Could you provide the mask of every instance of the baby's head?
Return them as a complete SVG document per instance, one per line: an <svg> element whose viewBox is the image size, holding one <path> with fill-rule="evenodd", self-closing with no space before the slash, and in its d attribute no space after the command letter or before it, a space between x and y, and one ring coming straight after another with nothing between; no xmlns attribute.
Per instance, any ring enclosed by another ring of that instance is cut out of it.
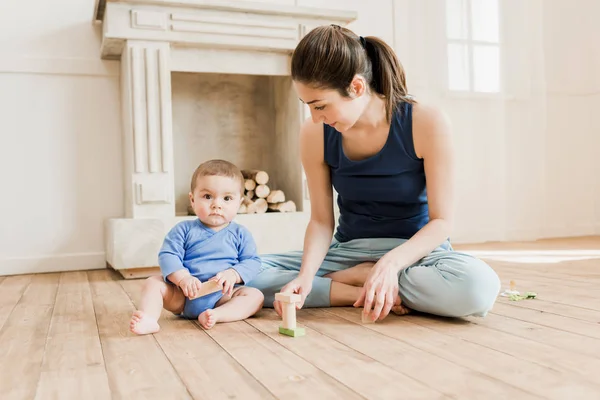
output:
<svg viewBox="0 0 600 400"><path fill-rule="evenodd" d="M244 179L242 174L238 167L228 161L222 160L211 160L201 164L194 172L191 182L191 190L189 194L191 205L195 213L202 222L207 226L213 228L218 228L226 225L235 218L241 204L244 187Z"/></svg>

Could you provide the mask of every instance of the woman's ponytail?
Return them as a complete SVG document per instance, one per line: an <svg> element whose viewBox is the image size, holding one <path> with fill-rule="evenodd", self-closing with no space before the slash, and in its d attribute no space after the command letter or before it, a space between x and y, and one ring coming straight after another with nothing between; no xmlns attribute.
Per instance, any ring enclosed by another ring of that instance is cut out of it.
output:
<svg viewBox="0 0 600 400"><path fill-rule="evenodd" d="M376 37L364 37L364 46L368 56L372 64L372 75L370 83L373 90L385 98L386 110L388 121L390 121L394 111L399 103L404 102L408 102L413 103L414 101L408 94L406 83L405 71L392 48L382 40Z"/></svg>

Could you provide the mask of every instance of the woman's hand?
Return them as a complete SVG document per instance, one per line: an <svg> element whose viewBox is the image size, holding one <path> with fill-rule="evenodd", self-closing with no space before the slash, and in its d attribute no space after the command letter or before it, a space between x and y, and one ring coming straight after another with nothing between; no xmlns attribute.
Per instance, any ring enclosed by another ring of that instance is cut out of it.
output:
<svg viewBox="0 0 600 400"><path fill-rule="evenodd" d="M301 295L301 301L295 304L297 309L303 308L302 307L306 298L311 291L312 287L313 278L299 275L299 276L291 281L281 289L280 293L292 293ZM273 305L275 310L279 316L282 316L282 304L278 301L274 301Z"/></svg>
<svg viewBox="0 0 600 400"><path fill-rule="evenodd" d="M364 306L363 314L368 315L373 321L378 319L383 320L388 314L398 299L398 278L399 268L393 260L383 257L373 266L364 284L358 300L354 303L354 307Z"/></svg>

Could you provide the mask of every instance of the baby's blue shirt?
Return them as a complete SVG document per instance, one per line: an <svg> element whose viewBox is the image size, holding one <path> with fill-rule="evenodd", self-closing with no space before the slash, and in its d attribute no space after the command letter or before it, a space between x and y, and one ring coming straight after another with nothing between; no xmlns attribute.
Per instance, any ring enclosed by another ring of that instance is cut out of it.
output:
<svg viewBox="0 0 600 400"><path fill-rule="evenodd" d="M261 270L261 263L254 240L248 229L234 222L217 232L207 227L198 219L182 221L173 227L166 236L159 254L159 263L163 277L166 281L167 276L183 268L187 268L191 275L203 282L214 276L219 272L232 268L238 272L242 279L242 283L247 283L255 277Z"/></svg>

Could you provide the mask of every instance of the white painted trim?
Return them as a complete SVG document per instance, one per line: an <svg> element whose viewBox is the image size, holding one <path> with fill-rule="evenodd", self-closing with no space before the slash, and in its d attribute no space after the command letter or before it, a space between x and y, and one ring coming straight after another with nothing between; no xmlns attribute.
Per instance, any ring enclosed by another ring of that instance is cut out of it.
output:
<svg viewBox="0 0 600 400"><path fill-rule="evenodd" d="M600 94L600 90L592 90L583 92L567 91L563 91L547 90L546 94L549 96L562 97L590 97L599 96Z"/></svg>
<svg viewBox="0 0 600 400"><path fill-rule="evenodd" d="M551 238L570 237L585 236L592 235L596 233L599 226L591 222L589 223L583 223L572 225L550 226L546 226L542 231L542 238Z"/></svg>
<svg viewBox="0 0 600 400"><path fill-rule="evenodd" d="M538 227L532 227L534 228L516 229L512 229L508 230L506 236L505 241L532 241L537 240L543 237L542 230Z"/></svg>
<svg viewBox="0 0 600 400"><path fill-rule="evenodd" d="M39 273L101 269L106 268L105 252L94 252L92 253L72 253L41 256L25 257L16 257L0 259L0 276Z"/></svg>
<svg viewBox="0 0 600 400"><path fill-rule="evenodd" d="M5 54L0 59L0 74L10 73L23 74L64 75L74 76L75 75L110 77L118 77L120 74L120 61L105 60L85 58L43 57L38 58L32 57L25 57Z"/></svg>
<svg viewBox="0 0 600 400"><path fill-rule="evenodd" d="M505 233L501 229L497 229L493 230L491 229L489 230L482 230L478 231L468 230L462 230L451 236L451 244L454 245L472 244L477 243L482 243L492 241L501 241L505 239L501 236Z"/></svg>

